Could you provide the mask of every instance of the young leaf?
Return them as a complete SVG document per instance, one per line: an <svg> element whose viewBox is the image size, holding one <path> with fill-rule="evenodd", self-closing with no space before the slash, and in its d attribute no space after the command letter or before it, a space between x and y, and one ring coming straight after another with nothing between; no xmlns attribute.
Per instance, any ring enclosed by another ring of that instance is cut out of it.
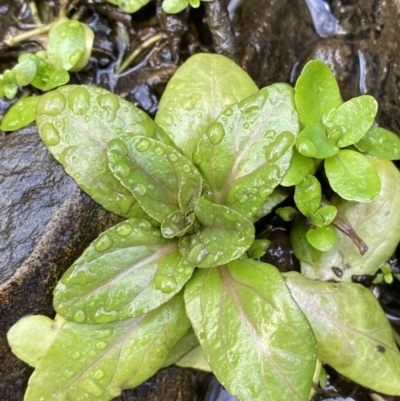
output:
<svg viewBox="0 0 400 401"><path fill-rule="evenodd" d="M85 31L83 27L83 24L76 20L66 20L66 21L56 25L50 30L47 48L47 53L48 59L53 68L57 70L63 69L68 71L76 65L80 59L85 49Z"/></svg>
<svg viewBox="0 0 400 401"><path fill-rule="evenodd" d="M319 209L321 201L322 194L321 193L321 186L317 178L311 175L307 175L295 188L294 199L297 207L304 216L309 217L315 212Z"/></svg>
<svg viewBox="0 0 400 401"><path fill-rule="evenodd" d="M309 157L303 156L294 146L293 151L293 155L290 161L290 165L283 178L280 184L285 187L293 186L299 184L307 174L313 174L317 166L320 161Z"/></svg>
<svg viewBox="0 0 400 401"><path fill-rule="evenodd" d="M94 39L94 33L92 29L87 25L83 23L81 23L82 26L84 30L85 38L85 45L84 50L82 54L77 62L74 67L73 67L69 70L74 72L82 70L88 63L91 55Z"/></svg>
<svg viewBox="0 0 400 401"><path fill-rule="evenodd" d="M299 134L296 140L296 146L299 152L304 156L310 157L318 159L324 159L328 157L334 156L339 150L326 136L325 130L323 126L319 124L314 125L306 126Z"/></svg>
<svg viewBox="0 0 400 401"><path fill-rule="evenodd" d="M200 267L210 267L217 266L238 258L250 247L254 240L254 225L248 220L233 210L225 206L215 204L209 201L205 197L201 197L196 203L195 212L197 218L203 227L193 235L182 237L179 243L180 250L190 264Z"/></svg>
<svg viewBox="0 0 400 401"><path fill-rule="evenodd" d="M165 135L146 114L130 103L103 89L79 85L69 85L42 96L37 106L37 123L40 135L54 156L64 167L67 173L72 176L81 188L106 209L120 215L128 217L136 217L134 205L136 201L134 197L119 181L110 170L107 154L107 144L113 139L118 137L122 134L129 136L141 135L156 139L168 139Z"/></svg>
<svg viewBox="0 0 400 401"><path fill-rule="evenodd" d="M304 126L319 124L323 124L325 119L339 107L343 103L337 82L330 68L320 60L313 60L307 63L297 81L295 87L295 99L296 107L299 113L300 119Z"/></svg>
<svg viewBox="0 0 400 401"><path fill-rule="evenodd" d="M109 143L108 154L111 170L124 186L133 193L138 202L148 215L161 223L170 215L180 209L178 196L183 186L193 193L184 194L189 197L194 193L201 194L202 180L198 171L187 158L170 146L143 136L136 137L116 139Z"/></svg>
<svg viewBox="0 0 400 401"><path fill-rule="evenodd" d="M257 92L257 87L251 78L238 66L228 58L220 55L202 53L191 57L179 68L168 83L160 102L155 121L173 140L187 158L191 159L200 138L215 119L227 108L233 104Z"/></svg>
<svg viewBox="0 0 400 401"><path fill-rule="evenodd" d="M378 105L375 99L371 96L367 95L363 95L352 99L344 103L332 114L328 117L325 123L329 137L341 148L349 146L355 143L361 139L371 126L374 121L377 111Z"/></svg>
<svg viewBox="0 0 400 401"><path fill-rule="evenodd" d="M192 233L198 229L198 223L195 216L194 212L184 212L180 210L177 210L165 218L162 223L160 228L161 230L161 234L166 238L181 237L187 233Z"/></svg>
<svg viewBox="0 0 400 401"><path fill-rule="evenodd" d="M385 394L394 395L400 395L400 354L393 339L391 327L384 313L374 295L365 287L352 283L331 283L311 280L295 272L286 273L286 282L295 300L305 314L311 325L317 339L319 357L323 362L327 363L340 373L359 384Z"/></svg>
<svg viewBox="0 0 400 401"><path fill-rule="evenodd" d="M223 204L240 213L248 218L252 218L273 190L280 182L289 166L292 155L292 150L299 127L298 117L294 107L293 96L293 89L285 84L275 84L261 90L256 94L239 103L232 106L219 116L202 137L193 156L193 160L212 190L216 203Z"/></svg>
<svg viewBox="0 0 400 401"><path fill-rule="evenodd" d="M175 298L151 313L135 318L113 323L93 325L68 322L63 326L49 350L40 361L29 381L25 401L50 401L56 399L60 401L72 400L95 399L101 401L107 401L120 395L123 389L135 387L156 373L162 366L170 351L184 334L189 330L190 324L186 316L182 296L178 294Z"/></svg>
<svg viewBox="0 0 400 401"><path fill-rule="evenodd" d="M296 256L301 262L301 271L308 277L319 280L352 281L352 276L374 274L388 260L395 250L400 240L400 189L398 185L400 181L400 174L397 168L390 162L377 159L370 159L377 171L382 184L380 195L375 201L368 203L349 202L337 196L333 196L331 202L346 218L356 232L369 248L363 256L355 244L342 232L334 228L337 240L333 248L326 252L320 252L310 246L305 236L308 228L301 224L295 224L291 233L291 242Z"/></svg>
<svg viewBox="0 0 400 401"><path fill-rule="evenodd" d="M147 4L151 0L107 0L109 3L114 4L120 7L124 12L129 13L134 13Z"/></svg>
<svg viewBox="0 0 400 401"><path fill-rule="evenodd" d="M318 250L323 252L327 251L333 247L336 241L336 237L335 233L331 227L325 227L321 228L317 227L316 229L312 228L307 231L306 236L307 240L312 246Z"/></svg>
<svg viewBox="0 0 400 401"><path fill-rule="evenodd" d="M34 368L46 353L66 321L61 316L57 315L54 320L42 315L29 315L17 321L7 333L7 339L13 353L19 358Z"/></svg>
<svg viewBox="0 0 400 401"><path fill-rule="evenodd" d="M343 198L347 200L362 202L370 202L376 199L380 193L381 185L380 180L375 168L367 158L358 152L350 150L341 150L338 154L325 160L325 171L330 184L333 190Z"/></svg>
<svg viewBox="0 0 400 401"><path fill-rule="evenodd" d="M10 100L14 98L15 97L18 90L18 85L11 83L9 84L5 84L4 89L4 94L6 98Z"/></svg>
<svg viewBox="0 0 400 401"><path fill-rule="evenodd" d="M31 97L23 98L16 102L8 111L4 117L0 129L4 131L13 131L21 128L26 126L35 120L36 114L36 106L41 96L33 96Z"/></svg>
<svg viewBox="0 0 400 401"><path fill-rule="evenodd" d="M147 220L130 219L115 226L102 234L88 247L84 253L67 271L61 279L54 292L54 306L58 313L70 320L80 323L105 323L137 316L155 309L173 297L183 286L191 276L194 268L185 261L178 249L178 241L162 238L158 228L154 228Z"/></svg>
<svg viewBox="0 0 400 401"><path fill-rule="evenodd" d="M337 208L334 206L330 205L328 206L324 206L320 208L313 213L311 215L311 222L316 226L320 228L327 227L334 219L337 213Z"/></svg>
<svg viewBox="0 0 400 401"><path fill-rule="evenodd" d="M362 152L370 156L382 159L391 160L400 160L400 138L393 133L383 128L372 126L366 133L358 142L354 144L357 149Z"/></svg>
<svg viewBox="0 0 400 401"><path fill-rule="evenodd" d="M316 345L312 331L307 321L292 298L281 275L275 267L248 259L233 261L226 265L211 269L198 269L186 287L184 296L187 313L201 345L205 356L214 373L223 386L233 395L242 400L262 401L269 400L308 400L316 361Z"/></svg>
<svg viewBox="0 0 400 401"><path fill-rule="evenodd" d="M27 57L23 57L18 59L18 63L12 70L17 84L23 86L29 85L32 81L36 75L37 71L37 67L35 62L31 59Z"/></svg>
<svg viewBox="0 0 400 401"><path fill-rule="evenodd" d="M43 91L48 91L63 85L69 82L70 77L67 71L62 69L58 70L53 70L46 64L38 68L38 73L34 79L31 83L33 86Z"/></svg>
<svg viewBox="0 0 400 401"><path fill-rule="evenodd" d="M282 220L287 221L291 221L295 219L299 214L299 213L295 208L288 206L286 207L278 208L276 211L276 213Z"/></svg>

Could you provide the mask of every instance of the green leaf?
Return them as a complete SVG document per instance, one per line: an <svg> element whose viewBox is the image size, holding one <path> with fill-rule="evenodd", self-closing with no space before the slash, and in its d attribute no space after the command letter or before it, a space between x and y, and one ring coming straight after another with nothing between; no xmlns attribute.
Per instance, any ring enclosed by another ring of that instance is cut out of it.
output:
<svg viewBox="0 0 400 401"><path fill-rule="evenodd" d="M198 269L186 287L184 295L187 313L201 345L205 356L213 372L224 387L233 395L242 400L262 401L269 400L308 400L316 361L316 345L312 331L307 321L292 298L281 275L276 268L270 265L246 259L233 261L226 265L211 269Z"/></svg>
<svg viewBox="0 0 400 401"><path fill-rule="evenodd" d="M119 181L110 170L107 154L107 145L111 140L123 135L131 136L140 135L162 140L167 137L146 114L131 104L103 89L79 85L69 85L42 96L37 106L37 123L40 135L53 155L64 167L67 173L73 177L80 187L105 208L119 215L130 217L136 217L135 198Z"/></svg>
<svg viewBox="0 0 400 401"><path fill-rule="evenodd" d="M333 190L345 199L361 202L370 202L374 200L378 197L381 187L380 180L375 168L367 158L358 152L350 150L341 150L338 154L325 160L325 169L326 175Z"/></svg>
<svg viewBox="0 0 400 401"><path fill-rule="evenodd" d="M34 368L46 353L66 321L61 316L57 315L54 320L42 315L29 315L31 316L26 316L16 322L7 333L7 339L13 353L19 358Z"/></svg>
<svg viewBox="0 0 400 401"><path fill-rule="evenodd" d="M1 130L6 131L13 131L21 128L26 126L35 120L36 116L36 106L41 96L33 96L18 100L8 111L5 116L1 124Z"/></svg>
<svg viewBox="0 0 400 401"><path fill-rule="evenodd" d="M276 214L283 220L286 221L291 221L295 219L299 214L297 210L295 208L288 206L286 207L279 208L276 210Z"/></svg>
<svg viewBox="0 0 400 401"><path fill-rule="evenodd" d="M180 194L182 198L189 197L194 193L200 196L201 190L201 176L191 162L172 147L143 136L115 139L109 143L108 156L111 170L124 186L133 193L138 202L149 216L162 223L166 217L179 210L179 195L182 187L188 189L191 193Z"/></svg>
<svg viewBox="0 0 400 401"><path fill-rule="evenodd" d="M15 84L11 83L9 84L5 84L4 89L4 94L6 98L11 100L12 99L15 97L18 90L18 86Z"/></svg>
<svg viewBox="0 0 400 401"><path fill-rule="evenodd" d="M29 58L23 58L21 61L20 58L18 64L14 67L13 67L12 71L15 77L17 84L23 86L30 84L36 75L37 71L37 67L35 62Z"/></svg>
<svg viewBox="0 0 400 401"><path fill-rule="evenodd" d="M173 297L183 286L191 276L194 268L188 264L179 252L177 240L162 239L159 229L152 227L147 220L130 219L115 226L102 234L86 249L84 253L65 273L58 284L54 292L54 306L58 313L70 320L80 323L105 323L137 316L155 309Z"/></svg>
<svg viewBox="0 0 400 401"><path fill-rule="evenodd" d="M92 29L87 25L83 23L81 23L82 26L84 30L85 44L84 50L82 54L76 64L69 70L74 72L82 70L88 63L91 55L94 39L94 33Z"/></svg>
<svg viewBox="0 0 400 401"><path fill-rule="evenodd" d="M32 82L32 86L44 91L48 91L63 85L69 82L70 77L68 72L64 69L53 71L47 64L42 66L38 68L38 74Z"/></svg>
<svg viewBox="0 0 400 401"><path fill-rule="evenodd" d="M76 20L66 20L66 21L56 25L50 30L47 48L47 54L49 62L55 70L63 69L68 71L77 64L85 50L85 30L82 23Z"/></svg>
<svg viewBox="0 0 400 401"><path fill-rule="evenodd" d="M191 159L200 138L215 119L227 108L233 104L257 92L257 87L251 78L236 64L226 57L219 55L202 53L191 57L178 69L168 83L160 102L155 121L172 139L175 144L180 148L185 156Z"/></svg>
<svg viewBox="0 0 400 401"><path fill-rule="evenodd" d="M337 208L334 206L330 205L328 206L324 206L320 208L313 213L311 215L311 222L316 226L320 228L327 227L334 219L337 213Z"/></svg>
<svg viewBox="0 0 400 401"><path fill-rule="evenodd" d="M296 140L296 146L300 153L304 156L320 159L324 159L328 157L334 156L339 150L326 136L325 130L323 126L319 124L314 125L306 126L299 134Z"/></svg>
<svg viewBox="0 0 400 401"><path fill-rule="evenodd" d="M321 228L317 227L316 229L312 228L307 231L306 236L309 243L315 248L323 252L327 251L333 247L336 241L336 237L335 233L331 227L325 227Z"/></svg>
<svg viewBox="0 0 400 401"><path fill-rule="evenodd" d="M289 167L284 176L282 180L280 185L287 187L296 185L300 183L307 174L313 174L316 168L316 164L320 162L312 158L304 156L294 147L293 150L293 155Z"/></svg>
<svg viewBox="0 0 400 401"><path fill-rule="evenodd" d="M364 255L360 255L359 249L345 234L334 228L337 239L335 246L327 252L320 252L311 247L305 237L308 228L301 224L295 224L291 232L291 242L295 255L301 262L301 271L308 277L319 280L352 281L353 275L373 275L392 255L400 241L400 188L398 184L400 180L400 174L396 166L392 162L376 159L370 159L377 171L382 184L380 195L375 201L369 203L349 202L336 195L331 198L331 204L337 208L346 218L357 233L368 246L368 250Z"/></svg>
<svg viewBox="0 0 400 401"><path fill-rule="evenodd" d="M253 217L252 217L251 221L255 222L267 215L278 205L284 201L291 194L290 189L279 186L274 189L271 195L268 196L263 204Z"/></svg>
<svg viewBox="0 0 400 401"><path fill-rule="evenodd" d="M299 113L300 119L304 126L319 124L323 124L326 118L338 108L343 103L337 83L330 68L320 60L312 60L307 63L297 81L295 87L295 101L297 109Z"/></svg>
<svg viewBox="0 0 400 401"><path fill-rule="evenodd" d="M189 0L164 0L162 6L165 12L171 14L175 14L181 12L189 6Z"/></svg>
<svg viewBox="0 0 400 401"><path fill-rule="evenodd" d="M265 253L267 248L271 243L272 242L267 239L256 239L251 246L248 251L248 256L252 259L257 259L262 257Z"/></svg>
<svg viewBox="0 0 400 401"><path fill-rule="evenodd" d="M175 362L176 365L180 367L187 368L198 369L203 371L212 372L210 367L206 360L202 349L200 345L194 348L187 353L182 358Z"/></svg>
<svg viewBox="0 0 400 401"><path fill-rule="evenodd" d="M328 138L334 140L338 147L342 148L352 145L361 139L371 126L374 121L377 111L378 105L375 99L371 96L367 95L363 95L352 99L344 103L332 114L328 118L325 123L328 134Z"/></svg>
<svg viewBox="0 0 400 401"><path fill-rule="evenodd" d="M324 362L330 365L341 374L359 384L376 391L391 395L400 395L400 354L393 339L391 326L374 295L366 288L360 285L352 283L332 283L310 280L295 272L291 272L286 275L286 281L295 300L305 314L311 325L317 339L319 358Z"/></svg>
<svg viewBox="0 0 400 401"><path fill-rule="evenodd" d="M199 345L197 338L194 333L193 329L190 329L178 342L170 352L168 357L164 363L163 367L169 366L173 364L180 359L186 354Z"/></svg>
<svg viewBox="0 0 400 401"><path fill-rule="evenodd" d="M161 225L161 234L166 238L181 237L187 233L192 233L197 230L199 225L193 212L190 213L179 210L172 213L164 219Z"/></svg>
<svg viewBox="0 0 400 401"><path fill-rule="evenodd" d="M376 157L381 159L394 160L400 160L400 138L393 133L383 128L372 126L366 133L358 142L354 144L357 149L362 152L367 154L369 156Z"/></svg>
<svg viewBox="0 0 400 401"><path fill-rule="evenodd" d="M150 0L107 0L109 3L114 4L120 7L124 12L129 13L134 13L144 6L144 5L148 4Z"/></svg>
<svg viewBox="0 0 400 401"><path fill-rule="evenodd" d="M292 155L292 150L299 127L298 117L294 107L293 96L293 89L285 84L275 84L261 90L256 94L229 108L222 114L216 120L202 137L193 156L193 160L212 190L216 203L223 204L249 218L253 217L273 190L280 182L289 166Z"/></svg>
<svg viewBox="0 0 400 401"><path fill-rule="evenodd" d="M304 216L309 217L315 212L319 209L321 201L322 195L321 190L321 186L317 178L311 175L307 175L295 188L294 199L297 207Z"/></svg>
<svg viewBox="0 0 400 401"><path fill-rule="evenodd" d="M190 264L200 267L211 267L226 263L241 256L250 247L254 240L254 225L248 220L233 210L225 206L215 204L203 197L196 202L195 213L199 221L203 226L200 231L192 235L180 238L179 246L180 250Z"/></svg>
<svg viewBox="0 0 400 401"><path fill-rule="evenodd" d="M67 322L60 331L51 347L38 364L35 371L30 379L27 392L25 396L25 401L50 401L56 399L60 401L88 399L103 401L107 401L120 395L122 389L135 387L149 378L161 368L170 351L184 334L188 331L190 324L186 316L182 297L178 295L166 304L151 313L119 322L95 325L81 324Z"/></svg>

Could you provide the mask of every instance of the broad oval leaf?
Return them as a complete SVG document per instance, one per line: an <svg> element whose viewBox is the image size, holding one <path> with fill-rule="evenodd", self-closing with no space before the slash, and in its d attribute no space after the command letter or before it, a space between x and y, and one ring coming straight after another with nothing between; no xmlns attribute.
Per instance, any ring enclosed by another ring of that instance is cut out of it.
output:
<svg viewBox="0 0 400 401"><path fill-rule="evenodd" d="M363 155L358 152L351 150L342 150L336 155L325 160L325 172L333 190L343 198L347 200L362 202L370 202L377 199L381 189L381 185L379 177L373 164Z"/></svg>
<svg viewBox="0 0 400 401"><path fill-rule="evenodd" d="M66 20L66 21L56 25L50 30L47 48L47 55L50 63L54 69L62 69L69 70L77 64L85 49L85 30L82 23L77 20Z"/></svg>
<svg viewBox="0 0 400 401"><path fill-rule="evenodd" d="M51 345L54 341L58 333L66 321L61 316L57 315L54 320L42 315L30 315L24 317L16 322L7 333L7 340L13 353L19 358L31 366L35 367L40 360L46 353Z"/></svg>
<svg viewBox="0 0 400 401"><path fill-rule="evenodd" d="M343 103L337 82L330 68L320 60L312 60L307 63L297 81L295 87L295 101L300 119L304 126L319 124L323 124L326 118L338 108Z"/></svg>
<svg viewBox="0 0 400 401"><path fill-rule="evenodd" d="M377 112L378 105L375 99L371 96L367 95L363 95L352 99L344 103L332 114L328 118L325 123L326 127L327 127L328 137L335 141L336 145L341 148L349 146L360 140L366 133L373 123Z"/></svg>
<svg viewBox="0 0 400 401"><path fill-rule="evenodd" d="M320 252L310 246L305 237L305 232L309 229L302 225L295 225L291 233L291 241L295 254L301 260L301 271L308 277L320 280L351 281L353 275L372 275L386 263L395 250L400 240L400 188L398 184L400 180L400 174L394 163L377 159L370 159L379 174L382 185L380 194L376 201L369 203L348 202L335 195L331 200L332 205L342 212L356 232L366 244L369 249L364 255L360 255L359 249L350 238L335 228L332 229L336 232L337 241L334 247L327 252Z"/></svg>
<svg viewBox="0 0 400 401"><path fill-rule="evenodd" d="M393 338L392 329L384 313L374 295L366 288L358 284L350 283L331 283L311 280L295 272L285 273L286 281L293 297L309 321L317 339L319 358L330 365L341 374L366 387L385 394L394 395L400 395L400 354Z"/></svg>
<svg viewBox="0 0 400 401"><path fill-rule="evenodd" d="M212 124L201 139L193 156L193 160L212 190L216 203L223 204L249 218L253 217L274 189L281 181L290 163L294 141L299 129L299 122L293 99L293 89L287 84L275 84L261 90L256 94L229 108Z"/></svg>
<svg viewBox="0 0 400 401"><path fill-rule="evenodd" d="M302 180L307 174L312 174L315 172L316 168L320 162L320 160L304 156L294 147L293 150L293 155L291 159L289 167L284 176L280 184L282 186L287 187L299 184Z"/></svg>
<svg viewBox="0 0 400 401"><path fill-rule="evenodd" d="M29 57L24 56L18 58L18 64L14 67L12 69L17 85L25 86L30 84L34 78L37 72L37 66L34 60Z"/></svg>
<svg viewBox="0 0 400 401"><path fill-rule="evenodd" d="M36 106L41 96L31 96L19 100L8 110L2 121L0 129L4 131L13 131L21 128L26 126L35 120L36 116Z"/></svg>
<svg viewBox="0 0 400 401"><path fill-rule="evenodd" d="M38 364L35 371L29 380L28 389L25 396L25 401L51 401L55 399L62 401L91 399L92 400L107 401L119 396L123 389L136 387L157 372L162 366L170 351L191 326L185 312L182 296L178 295L166 304L148 314L118 322L96 325L67 322L60 331L51 347Z"/></svg>
<svg viewBox="0 0 400 401"><path fill-rule="evenodd" d="M190 161L172 147L146 137L138 136L137 137L116 139L109 143L108 156L111 170L126 188L131 191L142 208L151 217L161 223L166 217L180 209L179 195L182 187L186 187L189 193L185 194L189 199L192 194L199 195L202 187L200 174ZM185 197L181 193L181 198Z"/></svg>
<svg viewBox="0 0 400 401"><path fill-rule="evenodd" d="M317 178L310 174L305 176L303 180L295 187L294 200L297 207L304 216L309 217L315 212L319 209L322 197L321 186Z"/></svg>
<svg viewBox="0 0 400 401"><path fill-rule="evenodd" d="M65 273L56 287L54 294L54 306L58 313L70 320L80 323L105 323L137 316L155 309L173 297L183 286L191 276L194 268L188 264L179 251L177 241L162 238L159 229L152 227L147 220L130 219L115 226L102 234L87 248L83 254Z"/></svg>
<svg viewBox="0 0 400 401"><path fill-rule="evenodd" d="M191 57L180 67L169 81L161 99L155 121L166 132L187 158L191 159L200 138L215 119L228 107L257 92L258 88L248 74L232 61L226 57L220 55L200 53Z"/></svg>
<svg viewBox="0 0 400 401"><path fill-rule="evenodd" d="M316 361L316 345L313 333L306 319L292 298L283 278L276 268L270 265L246 259L233 261L226 265L211 269L198 269L186 287L184 296L187 313L204 352L207 361L221 384L233 395L242 400L262 401L269 400L308 400Z"/></svg>
<svg viewBox="0 0 400 401"><path fill-rule="evenodd" d="M36 121L39 129L39 133L53 155L64 167L67 173L72 176L79 186L106 209L120 215L128 217L135 217L135 198L119 181L109 169L107 153L107 144L113 139L123 135L131 136L140 135L162 140L168 140L165 135L147 115L130 103L103 89L80 85L70 85L58 89L41 97L36 110L37 116Z"/></svg>
<svg viewBox="0 0 400 401"><path fill-rule="evenodd" d="M400 138L393 133L383 128L379 127L372 126L366 133L358 142L354 144L357 149L362 152L370 156L388 160L400 160Z"/></svg>
<svg viewBox="0 0 400 401"><path fill-rule="evenodd" d="M318 250L323 252L327 251L333 247L336 241L336 237L335 233L331 227L318 227L316 228L312 228L307 231L306 236L307 240L312 246Z"/></svg>
<svg viewBox="0 0 400 401"><path fill-rule="evenodd" d="M202 226L199 231L191 235L183 237L179 240L179 247L181 252L189 263L198 267L212 267L217 266L238 258L251 246L254 240L255 231L254 226L251 221L225 206L212 203L203 196L196 202L195 213L198 220Z"/></svg>
<svg viewBox="0 0 400 401"><path fill-rule="evenodd" d="M324 159L333 156L340 150L326 137L325 128L319 124L315 125L306 126L299 134L296 140L296 146L300 153L304 156L310 157L318 159Z"/></svg>

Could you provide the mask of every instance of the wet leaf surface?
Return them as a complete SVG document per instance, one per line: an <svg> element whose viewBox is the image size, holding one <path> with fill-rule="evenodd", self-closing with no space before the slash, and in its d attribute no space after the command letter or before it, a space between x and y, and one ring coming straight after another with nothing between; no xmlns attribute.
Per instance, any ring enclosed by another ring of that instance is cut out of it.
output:
<svg viewBox="0 0 400 401"><path fill-rule="evenodd" d="M309 217L319 208L321 201L322 194L321 193L321 185L316 177L311 175L307 175L295 188L294 199L297 207L304 216Z"/></svg>
<svg viewBox="0 0 400 401"><path fill-rule="evenodd" d="M36 106L41 96L34 96L21 99L14 104L8 111L4 117L2 121L0 129L4 131L13 131L24 127L34 121L36 117Z"/></svg>

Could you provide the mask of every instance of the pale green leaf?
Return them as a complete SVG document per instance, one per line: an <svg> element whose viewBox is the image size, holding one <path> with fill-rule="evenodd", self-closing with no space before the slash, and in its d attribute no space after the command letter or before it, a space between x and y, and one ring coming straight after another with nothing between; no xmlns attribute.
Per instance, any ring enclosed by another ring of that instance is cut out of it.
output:
<svg viewBox="0 0 400 401"><path fill-rule="evenodd" d="M49 401L92 400L107 401L119 396L123 389L136 387L156 373L162 366L170 351L184 334L188 331L190 324L187 319L181 295L177 295L174 299L152 312L139 317L113 323L93 325L67 322L60 331L45 356L41 359L29 381L28 388L24 401Z"/></svg>
<svg viewBox="0 0 400 401"><path fill-rule="evenodd" d="M335 233L331 227L325 227L321 228L317 227L316 229L312 228L307 231L306 236L309 243L315 248L320 251L326 252L333 247L336 241L336 237Z"/></svg>
<svg viewBox="0 0 400 401"><path fill-rule="evenodd" d="M19 60L18 64L12 69L17 85L25 86L31 83L35 76L37 72L37 67L35 62L31 58L26 57Z"/></svg>
<svg viewBox="0 0 400 401"><path fill-rule="evenodd" d="M296 146L299 152L304 156L319 159L324 159L328 157L334 156L339 150L326 136L325 130L323 126L319 124L314 125L306 126L299 134L296 140Z"/></svg>
<svg viewBox="0 0 400 401"><path fill-rule="evenodd" d="M193 235L182 237L179 243L180 250L190 264L199 267L211 267L219 265L240 257L250 247L254 240L254 226L250 221L239 214L225 206L212 203L203 196L197 202L195 209L196 216L203 227Z"/></svg>
<svg viewBox="0 0 400 401"><path fill-rule="evenodd" d="M376 199L380 193L381 185L380 180L375 168L371 163L368 158L358 152L351 150L342 150L336 155L325 160L325 173L333 190L343 198L349 200L361 202L370 202Z"/></svg>
<svg viewBox="0 0 400 401"><path fill-rule="evenodd" d="M209 128L201 139L193 156L194 162L211 188L216 203L223 204L249 218L253 217L281 180L289 166L292 155L292 150L299 127L298 117L294 107L293 96L293 89L285 84L275 84L261 90L256 94L243 101L228 108Z"/></svg>
<svg viewBox="0 0 400 401"><path fill-rule="evenodd" d="M311 215L311 222L316 226L320 228L327 227L334 219L337 213L337 209L335 206L329 205L328 206L324 206L320 208L313 213Z"/></svg>
<svg viewBox="0 0 400 401"><path fill-rule="evenodd" d="M221 55L201 53L191 57L178 69L168 83L161 99L155 121L172 139L177 146L181 149L186 157L191 158L200 138L215 119L228 107L257 92L257 87L247 73L231 60Z"/></svg>
<svg viewBox="0 0 400 401"><path fill-rule="evenodd" d="M306 175L304 179L295 187L294 200L297 207L304 216L309 217L320 207L321 200L322 196L321 189L321 185L316 177L312 175Z"/></svg>
<svg viewBox="0 0 400 401"><path fill-rule="evenodd" d="M281 275L276 268L270 265L247 259L233 261L226 265L211 269L198 269L193 278L186 287L184 295L187 313L201 345L207 361L221 384L233 395L242 400L260 401L271 400L308 400L316 361L316 346L314 336L307 321L292 298Z"/></svg>
<svg viewBox="0 0 400 401"><path fill-rule="evenodd" d="M306 316L311 325L317 339L319 358L324 362L330 365L341 374L361 385L376 391L391 395L400 395L400 355L397 347L393 339L392 329L384 313L374 295L366 288L360 285L352 283L331 283L311 280L295 272L286 273L286 281L295 300Z"/></svg>
<svg viewBox="0 0 400 401"><path fill-rule="evenodd" d="M21 128L26 126L35 120L36 116L36 106L41 96L32 96L30 97L24 98L17 101L7 112L1 124L1 130L6 131L13 131Z"/></svg>
<svg viewBox="0 0 400 401"><path fill-rule="evenodd" d="M102 234L87 248L83 254L65 273L56 287L54 294L54 306L57 312L69 320L81 323L105 323L137 316L155 309L173 297L183 286L191 276L194 268L188 264L180 253L177 240L162 239L159 229L151 226L146 220L130 219L115 226Z"/></svg>
<svg viewBox="0 0 400 401"><path fill-rule="evenodd" d="M293 154L289 167L284 176L282 180L280 185L287 187L296 185L300 183L304 177L308 174L313 174L319 162L313 158L303 156L294 146L293 150Z"/></svg>

